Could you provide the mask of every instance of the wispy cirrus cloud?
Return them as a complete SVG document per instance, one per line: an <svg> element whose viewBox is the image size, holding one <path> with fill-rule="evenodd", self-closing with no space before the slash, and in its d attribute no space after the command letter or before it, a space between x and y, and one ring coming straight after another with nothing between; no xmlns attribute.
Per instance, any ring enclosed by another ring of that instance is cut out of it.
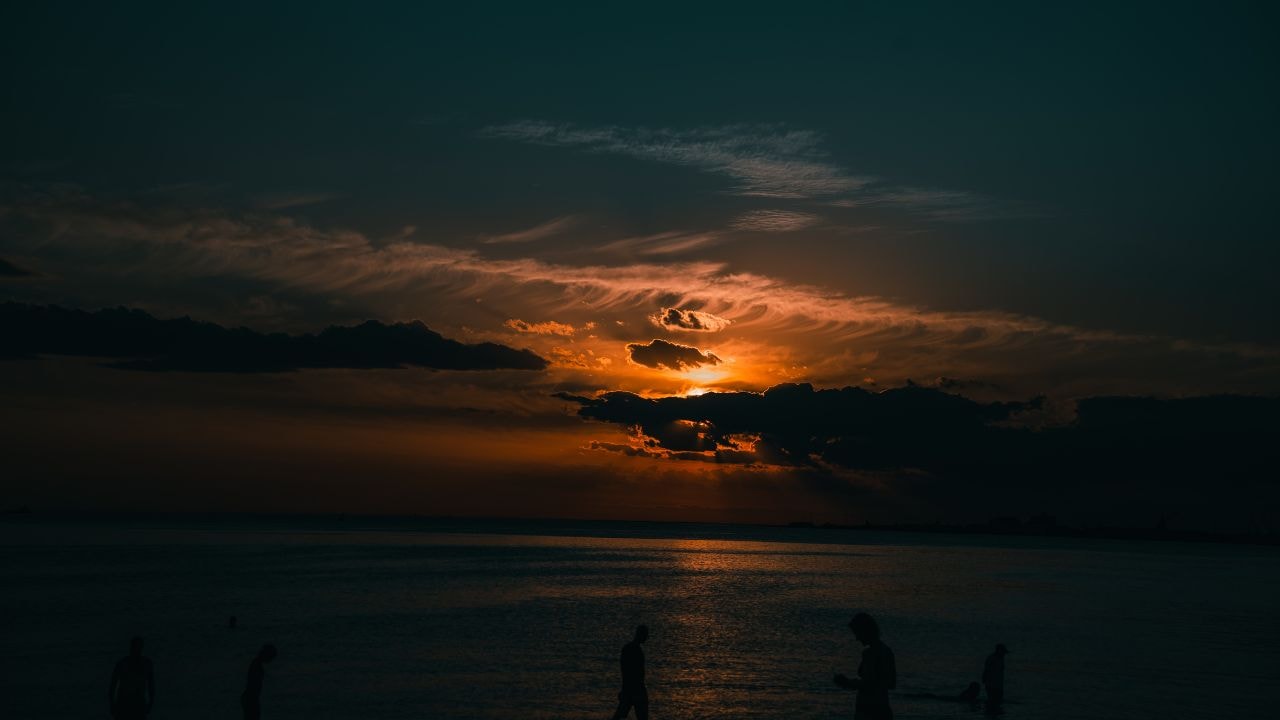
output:
<svg viewBox="0 0 1280 720"><path fill-rule="evenodd" d="M159 210L149 213L131 204L102 202L86 196L47 196L40 201L7 208L7 216L40 228L23 236L31 239L24 252L61 246L106 269L112 262L126 263L128 273L157 272L174 277L219 275L245 277L301 291L341 295L417 290L478 294L513 285L547 287L548 309L577 310L586 305L600 311L653 307L656 299L665 298L664 307L694 307L732 321L737 329L766 329L811 332L848 339L890 332L928 336L935 341L971 346L997 344L1008 338L1049 333L1084 340L1118 339L1120 335L1065 326L1032 317L1000 312L949 312L924 310L877 297L856 296L755 273L732 271L725 262L701 261L574 265L529 258L489 258L476 250L401 239L377 242L356 231L319 228L276 215L232 215L216 210Z"/></svg>
<svg viewBox="0 0 1280 720"><path fill-rule="evenodd" d="M0 252L39 259L42 268L71 282L115 283L117 297L139 297L140 280L153 287L187 286L192 280L217 277L247 282L295 302L310 295L336 308L359 302L364 312L399 318L421 316L469 326L512 318L507 306L576 325L607 320L610 333L590 343L640 340L633 329L661 308L695 308L731 322L732 335L718 344L736 360L749 356L778 369L774 377L803 377L818 382L845 382L848 378L965 377L1007 384L1037 375L1050 384L1073 387L1087 381L1089 392L1143 387L1166 393L1254 387L1264 378L1280 377L1280 351L1270 346L1240 343L1214 344L1077 327L1030 316L997 311L951 311L922 308L880 297L856 295L758 273L742 272L723 262L697 261L671 262L638 261L578 265L529 257L494 258L475 248L456 248L405 238L372 239L355 231L314 227L274 215L234 215L212 210L144 210L135 205L100 201L88 196L52 196L6 207L0 213ZM608 346L592 344L597 352L610 353Z"/></svg>
<svg viewBox="0 0 1280 720"><path fill-rule="evenodd" d="M818 133L772 125L735 125L684 130L636 128L613 126L592 128L534 120L525 120L483 128L481 136L543 145L574 148L589 152L617 154L646 160L690 167L730 178L734 183L732 191L740 195L779 198L813 198L834 196L856 190L868 183L869 179L852 175L833 163L821 145L821 137Z"/></svg>
<svg viewBox="0 0 1280 720"><path fill-rule="evenodd" d="M893 207L905 209L916 215L937 221L962 222L982 220L1014 214L1009 208L1001 206L992 200L970 192L905 187L899 188L874 188L860 196L832 201L833 206L849 208L872 207Z"/></svg>
<svg viewBox="0 0 1280 720"><path fill-rule="evenodd" d="M642 236L624 238L608 242L596 248L597 252L606 253L619 252L628 254L653 256L664 255L675 255L710 246L722 241L724 237L721 233L709 232L668 231Z"/></svg>
<svg viewBox="0 0 1280 720"><path fill-rule="evenodd" d="M731 179L731 193L743 196L785 200L818 201L829 206L849 208L894 208L923 219L940 222L967 222L1028 213L1014 211L993 199L962 190L924 188L898 184L873 175L858 173L842 166L825 150L821 133L775 125L733 125L676 130L618 126L590 127L530 119L482 128L480 136L539 145L570 148L586 152L618 155L692 168ZM785 232L812 226L821 220L814 213L762 208L742 215L731 224L735 230Z"/></svg>
<svg viewBox="0 0 1280 720"><path fill-rule="evenodd" d="M746 213L736 219L731 225L734 229L757 232L790 232L799 230L816 225L820 221L820 217L811 213L782 210L754 210Z"/></svg>
<svg viewBox="0 0 1280 720"><path fill-rule="evenodd" d="M257 197L254 202L254 206L260 209L271 210L278 210L319 204L331 201L342 197L340 193L324 192L283 192L263 194Z"/></svg>
<svg viewBox="0 0 1280 720"><path fill-rule="evenodd" d="M574 225L577 220L574 216L563 216L523 230L502 234L481 236L480 242L486 244L525 243L539 240L559 234Z"/></svg>

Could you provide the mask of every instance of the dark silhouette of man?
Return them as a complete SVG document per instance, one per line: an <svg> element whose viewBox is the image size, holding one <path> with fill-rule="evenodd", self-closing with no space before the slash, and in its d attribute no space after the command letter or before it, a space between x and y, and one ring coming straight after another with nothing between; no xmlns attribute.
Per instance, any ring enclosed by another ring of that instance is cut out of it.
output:
<svg viewBox="0 0 1280 720"><path fill-rule="evenodd" d="M621 653L622 688L618 695L619 703L613 719L623 720L634 707L637 720L647 720L649 704L645 682L645 661L641 645L648 639L648 628L644 624L637 626L633 640L624 646Z"/></svg>
<svg viewBox="0 0 1280 720"><path fill-rule="evenodd" d="M1005 672L1005 657L1009 652L1004 644L997 644L994 652L987 657L984 666L982 680L986 690L988 711L995 711L999 709L1003 702L1005 686L1004 678Z"/></svg>
<svg viewBox="0 0 1280 720"><path fill-rule="evenodd" d="M858 613L851 619L849 626L856 639L865 646L858 670L858 679L851 679L842 674L835 675L834 682L841 687L857 691L854 720L892 720L894 714L889 704L888 691L896 687L896 666L892 651L881 639L878 623L867 613Z"/></svg>
<svg viewBox="0 0 1280 720"><path fill-rule="evenodd" d="M112 717L118 720L143 720L150 711L155 699L155 683L152 662L142 655L143 640L140 636L131 639L129 655L117 662L113 671L109 687L109 706Z"/></svg>
<svg viewBox="0 0 1280 720"><path fill-rule="evenodd" d="M277 653L275 646L271 644L265 644L251 663L249 669L245 689L242 695L241 700L245 720L258 720L261 716L260 700L265 673L264 666L269 663L276 657Z"/></svg>

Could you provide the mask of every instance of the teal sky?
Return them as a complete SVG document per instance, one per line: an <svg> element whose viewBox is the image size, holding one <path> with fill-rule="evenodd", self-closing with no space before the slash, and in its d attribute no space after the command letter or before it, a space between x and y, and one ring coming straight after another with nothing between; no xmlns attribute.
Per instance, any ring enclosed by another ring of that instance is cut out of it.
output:
<svg viewBox="0 0 1280 720"><path fill-rule="evenodd" d="M542 474L593 474L606 455L634 476L682 465L670 455L645 456L640 435L580 423L556 392L581 399L615 389L650 397L764 389L785 381L885 389L914 381L992 401L1048 396L1040 422L1061 422L1083 396L1280 393L1275 174L1280 165L1277 14L1272 3L828 3L770 7L496 3L471 8L314 2L133 4L27 3L0 10L0 58L7 70L0 117L0 300L88 309L122 306L268 332L314 332L334 323L420 321L449 338L529 349L548 361L546 372L457 376L344 368L273 378L155 379L65 360L19 361L9 380L35 408L71 385L95 428L120 427L119 383L158 403L153 419L206 406L216 417L336 414L338 424L371 418L408 437L406 424L464 413L447 448L477 447L495 425L518 427L520 451ZM46 439L69 427L59 415L29 430ZM70 363L74 380L40 371ZM198 442L179 461L211 451Z"/></svg>
<svg viewBox="0 0 1280 720"><path fill-rule="evenodd" d="M743 239L731 254L740 267L941 309L999 309L1096 327L1217 339L1276 341L1272 271L1277 258L1271 203L1277 162L1274 13L1266 3L1043 4L847 3L798 7L786 14L651 6L547 8L487 6L470 12L309 3L286 7L77 7L44 3L6 11L6 64L10 69L2 116L8 137L0 171L11 184L71 183L96 196L198 204L233 210L299 203L282 209L309 222L383 235L412 224L447 244L524 228L565 216L583 216L578 244L677 230L722 230L751 208L815 213L824 225L870 229L852 235L829 231ZM693 131L740 126L809 133L823 164L896 190L957 194L958 209L905 202L848 210L805 200L766 201L732 194L732 177L640 156L487 137L484 129L529 121L590 129Z"/></svg>

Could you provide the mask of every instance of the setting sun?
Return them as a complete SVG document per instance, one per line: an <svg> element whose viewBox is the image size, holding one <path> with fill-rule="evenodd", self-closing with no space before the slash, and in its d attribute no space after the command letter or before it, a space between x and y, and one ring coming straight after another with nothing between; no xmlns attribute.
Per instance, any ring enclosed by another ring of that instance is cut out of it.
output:
<svg viewBox="0 0 1280 720"><path fill-rule="evenodd" d="M670 720L1001 717L1005 642L1011 647L1008 719L1275 716L1279 583L1280 478L1280 253L1274 213L1279 155L1280 2L857 2L740 6L537 3L143 3L71 1L6 3L0 203L0 613L9 620L4 718L244 718L365 720L649 717Z"/></svg>
<svg viewBox="0 0 1280 720"><path fill-rule="evenodd" d="M730 373L726 370L709 367L704 367L680 372L679 376L685 379L706 385L717 383L729 377Z"/></svg>

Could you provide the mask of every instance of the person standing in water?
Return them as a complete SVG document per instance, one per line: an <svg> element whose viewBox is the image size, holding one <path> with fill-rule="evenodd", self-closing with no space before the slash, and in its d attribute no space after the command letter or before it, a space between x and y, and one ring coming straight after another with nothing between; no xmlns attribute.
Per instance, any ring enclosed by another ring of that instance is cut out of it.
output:
<svg viewBox="0 0 1280 720"><path fill-rule="evenodd" d="M109 687L109 705L112 717L118 720L142 720L149 714L155 698L155 683L152 662L142 655L143 640L140 636L131 639L129 655L118 662L113 670Z"/></svg>
<svg viewBox="0 0 1280 720"><path fill-rule="evenodd" d="M834 681L840 687L857 691L854 720L892 720L894 714L889 704L888 691L896 687L896 668L893 652L881 639L878 623L867 613L858 613L851 619L849 626L856 639L865 646L857 673L858 679L851 679L842 674L835 674Z"/></svg>
<svg viewBox="0 0 1280 720"><path fill-rule="evenodd" d="M641 645L648 639L648 628L644 624L637 626L633 640L624 646L621 653L622 688L618 696L619 703L613 718L617 720L624 720L634 706L637 720L647 720L649 704L645 682L645 661Z"/></svg>
<svg viewBox="0 0 1280 720"><path fill-rule="evenodd" d="M993 653L986 658L983 673L982 680L986 690L988 711L997 711L1001 706L1003 702L1005 685L1004 681L1005 667L1005 656L1009 652L1004 644L997 644Z"/></svg>
<svg viewBox="0 0 1280 720"><path fill-rule="evenodd" d="M264 666L269 663L276 657L277 653L275 646L271 644L265 644L260 650L250 665L246 682L246 686L241 698L241 702L245 720L259 720L261 713L260 701L265 673Z"/></svg>

